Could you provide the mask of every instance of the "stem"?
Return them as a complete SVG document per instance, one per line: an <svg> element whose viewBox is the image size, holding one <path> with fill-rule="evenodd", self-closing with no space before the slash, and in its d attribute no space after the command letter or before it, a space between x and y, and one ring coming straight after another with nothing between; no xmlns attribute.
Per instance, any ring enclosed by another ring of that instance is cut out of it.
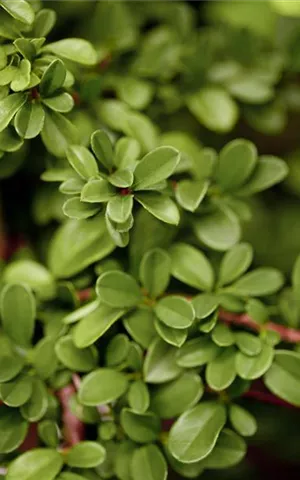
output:
<svg viewBox="0 0 300 480"><path fill-rule="evenodd" d="M75 385L71 384L61 389L57 392L57 396L60 401L62 409L62 415L63 431L65 442L65 447L69 447L75 445L81 441L85 439L85 426L71 411L69 406L69 402L72 396L76 393Z"/></svg>
<svg viewBox="0 0 300 480"><path fill-rule="evenodd" d="M280 336L282 341L293 343L300 343L300 330L284 326L273 322L269 322L263 325L256 323L249 315L245 314L239 314L223 311L225 310L220 310L219 315L219 319L225 323L239 326L243 326L248 328L254 331L259 332L262 330L268 330L277 332Z"/></svg>

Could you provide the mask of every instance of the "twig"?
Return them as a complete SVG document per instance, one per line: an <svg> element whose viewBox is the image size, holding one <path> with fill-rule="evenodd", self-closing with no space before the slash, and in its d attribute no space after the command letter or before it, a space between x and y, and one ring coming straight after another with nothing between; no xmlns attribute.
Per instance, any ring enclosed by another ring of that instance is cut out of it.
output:
<svg viewBox="0 0 300 480"><path fill-rule="evenodd" d="M225 323L239 326L243 326L248 328L257 332L264 330L268 330L277 332L280 336L282 341L293 343L300 343L300 332L299 330L271 322L261 325L255 322L249 315L245 314L239 314L228 312L221 310L219 313L219 319Z"/></svg>
<svg viewBox="0 0 300 480"><path fill-rule="evenodd" d="M76 389L73 383L64 387L57 392L57 396L60 401L62 409L62 414L63 432L65 443L64 447L67 448L74 445L85 439L85 425L71 412L69 404L71 397L76 393Z"/></svg>

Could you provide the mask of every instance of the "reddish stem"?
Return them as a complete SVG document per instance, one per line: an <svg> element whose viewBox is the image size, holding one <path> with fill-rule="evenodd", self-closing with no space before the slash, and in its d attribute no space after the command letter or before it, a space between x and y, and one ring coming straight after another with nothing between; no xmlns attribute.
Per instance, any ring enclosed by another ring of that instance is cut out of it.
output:
<svg viewBox="0 0 300 480"><path fill-rule="evenodd" d="M80 302L83 302L89 300L91 296L92 290L91 288L88 288L77 292L78 298Z"/></svg>
<svg viewBox="0 0 300 480"><path fill-rule="evenodd" d="M62 409L62 414L63 432L65 443L65 447L69 447L75 445L81 441L85 439L85 425L72 413L70 409L69 404L71 398L76 392L75 386L71 384L61 389L57 392L57 396L60 401Z"/></svg>
<svg viewBox="0 0 300 480"><path fill-rule="evenodd" d="M300 343L300 331L296 329L277 324L273 322L269 322L263 325L256 323L249 315L245 314L239 314L228 312L221 310L219 313L219 319L227 324L231 324L239 326L243 326L260 333L261 330L268 330L277 332L280 336L282 341L293 343Z"/></svg>
<svg viewBox="0 0 300 480"><path fill-rule="evenodd" d="M33 449L37 447L39 442L38 441L37 425L36 423L32 423L29 427L28 432L24 441L20 446L19 448L20 452L25 452L29 450Z"/></svg>

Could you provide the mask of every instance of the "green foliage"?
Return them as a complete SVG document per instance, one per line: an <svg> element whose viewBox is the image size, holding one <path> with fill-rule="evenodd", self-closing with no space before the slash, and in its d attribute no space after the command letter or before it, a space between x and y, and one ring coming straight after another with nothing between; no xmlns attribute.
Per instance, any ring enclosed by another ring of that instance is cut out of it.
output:
<svg viewBox="0 0 300 480"><path fill-rule="evenodd" d="M167 480L172 469L184 478L219 478L216 471L233 467L243 461L247 448L244 438L263 435L258 412L244 397L255 393L254 382L260 379L274 396L299 408L300 404L300 367L299 330L300 318L300 266L298 225L294 217L288 218L290 228L273 228L271 217L279 224L285 220L284 204L290 202L298 216L297 203L289 194L299 195L299 170L292 123L300 112L299 67L299 25L297 8L285 8L282 2L264 2L258 6L209 2L199 8L186 2L75 2L54 2L51 9L41 0L0 0L0 173L5 225L0 217L0 470L8 480L97 480L108 478L123 480ZM19 230L26 238L25 248L8 248L11 234ZM60 38L69 22L80 37ZM293 245L293 269L281 268L290 249ZM34 447L28 451L25 443L35 430ZM275 204L273 213L268 213L263 203ZM279 157L291 151L288 161ZM264 25L255 13L267 19ZM284 180L285 194L278 184ZM277 22L281 30L276 37Z"/></svg>

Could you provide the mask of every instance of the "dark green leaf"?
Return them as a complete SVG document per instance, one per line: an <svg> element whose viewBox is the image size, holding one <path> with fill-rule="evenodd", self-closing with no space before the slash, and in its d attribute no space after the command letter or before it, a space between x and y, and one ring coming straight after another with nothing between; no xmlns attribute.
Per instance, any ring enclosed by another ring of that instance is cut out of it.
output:
<svg viewBox="0 0 300 480"><path fill-rule="evenodd" d="M127 357L129 352L130 346L129 338L123 333L119 333L112 338L107 347L105 356L106 360L106 366L112 367L120 364L125 361Z"/></svg>
<svg viewBox="0 0 300 480"><path fill-rule="evenodd" d="M54 348L56 339L51 337L43 337L35 346L33 352L33 365L36 371L41 378L46 379L52 376L57 368L58 364L55 354Z"/></svg>
<svg viewBox="0 0 300 480"><path fill-rule="evenodd" d="M127 436L132 440L138 443L147 443L154 442L157 438L160 431L160 421L158 417L151 412L146 413L142 414L138 414L128 408L123 408L121 412L121 424Z"/></svg>
<svg viewBox="0 0 300 480"><path fill-rule="evenodd" d="M59 89L63 86L65 81L66 75L66 69L64 64L60 59L56 59L47 67L43 74L39 87L40 92L42 96L48 97L52 95Z"/></svg>
<svg viewBox="0 0 300 480"><path fill-rule="evenodd" d="M153 340L147 351L144 363L144 378L147 383L152 383L156 384L163 383L170 381L177 377L181 374L182 370L176 363L176 355L177 349L169 345L162 340L158 338Z"/></svg>
<svg viewBox="0 0 300 480"><path fill-rule="evenodd" d="M0 411L0 427L1 431L0 442L0 450L1 454L8 453L13 451L17 449L22 443L25 439L28 428L28 423L24 420L16 409L6 407L2 405Z"/></svg>

